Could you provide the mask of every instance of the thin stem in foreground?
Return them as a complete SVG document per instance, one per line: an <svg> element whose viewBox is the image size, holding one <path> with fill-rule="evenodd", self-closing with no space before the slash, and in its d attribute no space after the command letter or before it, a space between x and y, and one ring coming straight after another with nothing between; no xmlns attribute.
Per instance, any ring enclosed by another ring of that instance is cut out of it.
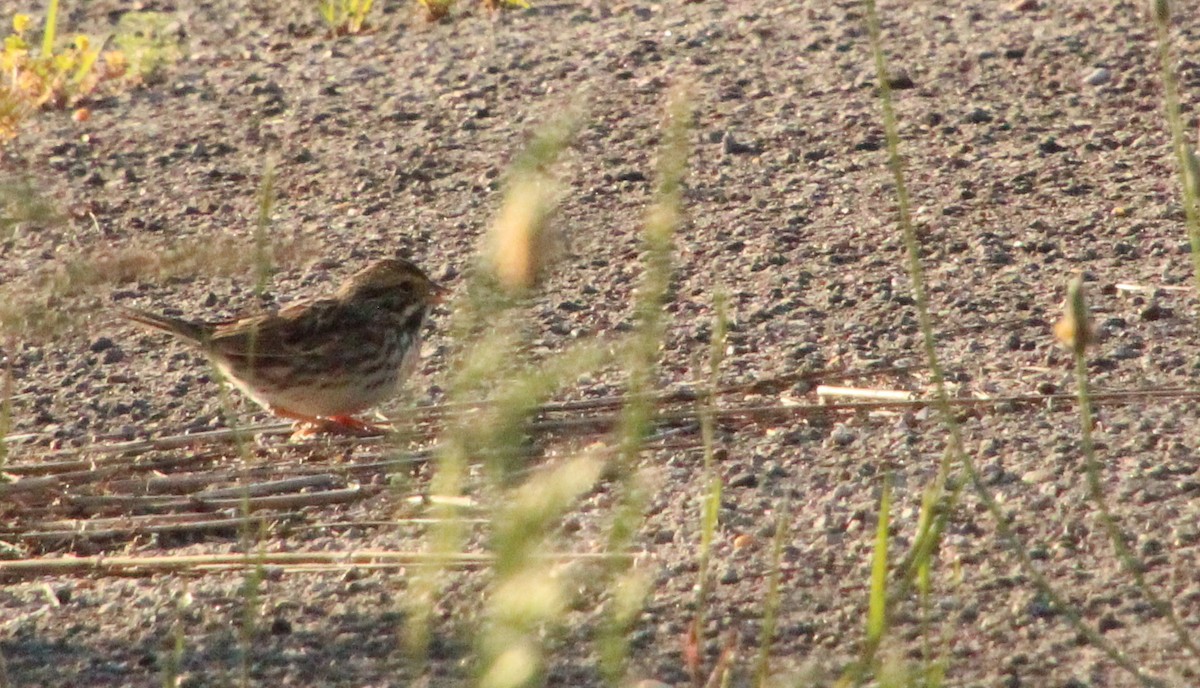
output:
<svg viewBox="0 0 1200 688"><path fill-rule="evenodd" d="M965 450L960 427L952 412L935 344L919 244L911 219L910 199L904 176L903 160L899 152L899 137L886 64L883 53L880 23L874 0L864 0L868 28L883 112L889 163L896 185L900 224L906 249L908 266L926 357L930 365L939 415L950 436L950 448L995 524L999 536L1017 559L1023 571L1078 632L1116 664L1136 678L1144 686L1160 685L1161 681L1147 675L1114 645L1083 621L1078 612L1050 583L1034 565L1029 553L1017 536L1009 520L982 479L973 460Z"/></svg>

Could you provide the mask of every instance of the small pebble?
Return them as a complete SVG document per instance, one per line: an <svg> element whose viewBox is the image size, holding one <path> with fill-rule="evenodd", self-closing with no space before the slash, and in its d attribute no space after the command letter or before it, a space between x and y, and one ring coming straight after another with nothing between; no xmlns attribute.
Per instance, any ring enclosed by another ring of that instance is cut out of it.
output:
<svg viewBox="0 0 1200 688"><path fill-rule="evenodd" d="M965 119L968 123L977 124L991 122L994 118L992 114L986 110L981 108L977 108L968 113Z"/></svg>
<svg viewBox="0 0 1200 688"><path fill-rule="evenodd" d="M751 154L761 152L757 145L748 144L744 142L738 141L731 131L726 131L721 140L723 150L726 154L733 155Z"/></svg>
<svg viewBox="0 0 1200 688"><path fill-rule="evenodd" d="M1161 306L1156 302L1152 302L1144 308L1139 314L1140 320L1150 322L1168 318L1172 315L1172 311Z"/></svg>
<svg viewBox="0 0 1200 688"><path fill-rule="evenodd" d="M1140 357L1142 354L1141 350L1136 348L1124 345L1121 345L1112 350L1111 357L1118 360L1130 360Z"/></svg>
<svg viewBox="0 0 1200 688"><path fill-rule="evenodd" d="M759 484L757 478L754 474L747 472L741 472L743 473L738 473L731 477L728 484L730 488L755 487Z"/></svg>
<svg viewBox="0 0 1200 688"><path fill-rule="evenodd" d="M1108 631L1123 628L1125 624L1118 619L1113 613L1104 614L1099 621L1097 627L1101 633L1105 633Z"/></svg>
<svg viewBox="0 0 1200 688"><path fill-rule="evenodd" d="M853 443L856 438L856 433L844 426L839 425L834 428L830 435L830 439L838 446L844 447Z"/></svg>
<svg viewBox="0 0 1200 688"><path fill-rule="evenodd" d="M1084 78L1085 83L1092 86L1099 86L1108 83L1111 79L1111 72L1104 68L1097 68Z"/></svg>

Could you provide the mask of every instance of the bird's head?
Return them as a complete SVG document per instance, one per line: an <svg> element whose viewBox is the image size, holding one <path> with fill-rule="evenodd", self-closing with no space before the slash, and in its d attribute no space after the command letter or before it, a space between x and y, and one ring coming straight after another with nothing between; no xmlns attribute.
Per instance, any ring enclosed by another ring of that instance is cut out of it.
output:
<svg viewBox="0 0 1200 688"><path fill-rule="evenodd" d="M419 267L405 259L393 258L378 261L352 275L338 288L337 299L348 302L378 302L402 306L406 304L418 304L426 306L441 302L450 291L429 278Z"/></svg>

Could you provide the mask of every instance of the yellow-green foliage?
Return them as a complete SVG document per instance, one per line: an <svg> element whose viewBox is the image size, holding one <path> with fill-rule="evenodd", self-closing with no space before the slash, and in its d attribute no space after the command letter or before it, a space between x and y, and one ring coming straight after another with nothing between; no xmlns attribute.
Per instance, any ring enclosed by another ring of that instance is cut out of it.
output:
<svg viewBox="0 0 1200 688"><path fill-rule="evenodd" d="M121 17L112 40L113 47L122 54L128 66L127 72L130 77L151 80L157 78L164 68L182 59L184 54L178 25L171 15L158 12L128 12Z"/></svg>
<svg viewBox="0 0 1200 688"><path fill-rule="evenodd" d="M75 104L102 84L122 77L128 67L123 56L115 52L104 53L102 60L101 48L85 35L76 35L64 49L53 48L54 29L51 12L47 18L41 50L33 50L26 38L32 20L29 15L18 14L13 17L12 33L5 38L0 58L0 70L10 93L33 107L67 107Z"/></svg>
<svg viewBox="0 0 1200 688"><path fill-rule="evenodd" d="M52 203L38 192L28 179L0 179L0 241L5 241L11 238L23 225L30 224L50 225L60 222L62 218Z"/></svg>
<svg viewBox="0 0 1200 688"><path fill-rule="evenodd" d="M482 0L484 7L488 10L493 12L506 8L511 8L530 9L530 4L525 0Z"/></svg>
<svg viewBox="0 0 1200 688"><path fill-rule="evenodd" d="M20 124L33 110L31 104L12 86L0 89L0 141L4 141L14 136Z"/></svg>
<svg viewBox="0 0 1200 688"><path fill-rule="evenodd" d="M457 0L417 0L417 4L421 6L428 21L438 21L446 17ZM515 8L528 9L531 5L525 0L482 0L483 7L490 12L495 12L505 8Z"/></svg>
<svg viewBox="0 0 1200 688"><path fill-rule="evenodd" d="M113 50L103 51L107 40L96 41L83 34L76 34L65 47L56 47L57 0L52 0L46 13L40 46L33 46L29 36L33 19L28 13L13 16L11 32L4 40L0 56L0 141L14 137L21 122L37 109L75 107L98 90L113 91L136 84L159 73L163 67L182 58L182 50L177 31L172 33L170 16L152 12L131 12L123 16L112 40Z"/></svg>
<svg viewBox="0 0 1200 688"><path fill-rule="evenodd" d="M335 35L356 34L369 28L366 18L372 7L374 0L320 0L318 7L320 14Z"/></svg>

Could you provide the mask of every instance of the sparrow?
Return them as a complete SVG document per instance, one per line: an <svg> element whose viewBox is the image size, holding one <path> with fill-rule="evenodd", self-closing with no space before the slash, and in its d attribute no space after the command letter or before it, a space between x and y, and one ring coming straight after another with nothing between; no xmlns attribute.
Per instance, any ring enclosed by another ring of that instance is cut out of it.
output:
<svg viewBox="0 0 1200 688"><path fill-rule="evenodd" d="M419 356L422 330L432 307L443 300L449 291L432 280L414 263L399 258L379 260L344 280L332 297L300 302L275 312L221 321L189 320L131 308L122 309L123 316L139 325L171 334L202 351L233 385L272 414L299 422L302 433L335 432L363 435L379 434L385 430L353 416L392 397L412 371Z"/></svg>

